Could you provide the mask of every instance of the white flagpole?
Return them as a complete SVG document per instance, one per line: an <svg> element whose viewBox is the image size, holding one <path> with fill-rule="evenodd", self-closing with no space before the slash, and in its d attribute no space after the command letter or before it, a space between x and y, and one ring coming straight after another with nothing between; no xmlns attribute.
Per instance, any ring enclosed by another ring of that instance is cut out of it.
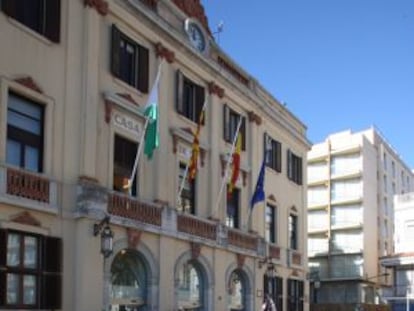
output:
<svg viewBox="0 0 414 311"><path fill-rule="evenodd" d="M145 136L147 127L149 123L149 117L145 115L145 121L144 126L139 145L136 155L133 168L130 177L128 187L129 187L129 191L131 194L132 185L134 177L136 173L139 160L141 152L142 152L143 145L145 144ZM161 66L163 62L163 60L162 60L159 65L156 77L155 82L157 82L160 76L161 72ZM148 96L151 96L152 90L151 88L151 91ZM150 99L149 97L148 100Z"/></svg>
<svg viewBox="0 0 414 311"><path fill-rule="evenodd" d="M192 153L190 157L187 161L187 162L183 178L181 182L181 184L177 193L177 205L179 202L179 200L183 189L185 184L185 180L186 180L189 168L189 164L190 164L192 157ZM200 112L199 118L204 111L206 106L207 100L207 98L206 98L203 104L202 108ZM197 121L200 122L200 119ZM199 126L198 124L197 122L197 126ZM199 140L199 137L198 138ZM193 141L194 143L194 140Z"/></svg>
<svg viewBox="0 0 414 311"><path fill-rule="evenodd" d="M219 208L221 196L225 185L227 181L228 175L228 168L229 168L232 157L239 132L242 121L242 117L240 115L240 119L238 124L236 130L235 136L234 136L232 145L228 161L227 161L225 169L225 174L221 184L220 190L218 195L217 198L215 206L214 214L213 217L216 214Z"/></svg>

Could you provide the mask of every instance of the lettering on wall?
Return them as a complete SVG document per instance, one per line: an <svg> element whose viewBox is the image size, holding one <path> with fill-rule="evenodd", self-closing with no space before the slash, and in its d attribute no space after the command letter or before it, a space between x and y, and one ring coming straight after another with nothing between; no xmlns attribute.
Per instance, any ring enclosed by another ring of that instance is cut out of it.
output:
<svg viewBox="0 0 414 311"><path fill-rule="evenodd" d="M134 119L127 116L116 111L113 115L113 124L117 127L122 129L130 133L135 136L140 137L141 137L142 129L142 124Z"/></svg>

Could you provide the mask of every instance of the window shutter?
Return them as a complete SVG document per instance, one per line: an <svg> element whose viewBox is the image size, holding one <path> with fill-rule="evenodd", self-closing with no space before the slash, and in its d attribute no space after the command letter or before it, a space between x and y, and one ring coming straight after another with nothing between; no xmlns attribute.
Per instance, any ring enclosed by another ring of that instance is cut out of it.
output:
<svg viewBox="0 0 414 311"><path fill-rule="evenodd" d="M177 70L176 75L176 108L177 112L181 114L184 112L183 93L183 83L184 77L180 70Z"/></svg>
<svg viewBox="0 0 414 311"><path fill-rule="evenodd" d="M276 170L277 172L281 172L282 170L282 166L281 161L282 163L282 157L281 144L280 142L276 142Z"/></svg>
<svg viewBox="0 0 414 311"><path fill-rule="evenodd" d="M268 166L269 162L269 154L267 148L267 135L265 132L263 135L263 156L265 161L265 165Z"/></svg>
<svg viewBox="0 0 414 311"><path fill-rule="evenodd" d="M302 185L303 174L302 167L303 166L302 162L302 158L300 157L298 157L298 184L301 185Z"/></svg>
<svg viewBox="0 0 414 311"><path fill-rule="evenodd" d="M283 278L279 277L276 277L277 296L276 298L277 300L276 302L277 306L277 310L282 310L283 306Z"/></svg>
<svg viewBox="0 0 414 311"><path fill-rule="evenodd" d="M43 262L42 270L48 272L52 272L57 273L61 272L62 268L62 241L60 238L50 237L45 237L43 241L44 242L42 264Z"/></svg>
<svg viewBox="0 0 414 311"><path fill-rule="evenodd" d="M41 281L41 309L61 309L62 301L62 284L61 275L49 274L43 274Z"/></svg>
<svg viewBox="0 0 414 311"><path fill-rule="evenodd" d="M7 247L7 237L6 230L2 229L0 229L0 268L6 266Z"/></svg>
<svg viewBox="0 0 414 311"><path fill-rule="evenodd" d="M263 276L263 300L266 296L267 293L268 295L269 287L269 278L265 273Z"/></svg>
<svg viewBox="0 0 414 311"><path fill-rule="evenodd" d="M223 105L223 136L224 140L228 142L231 141L230 134L230 110L228 106L227 105Z"/></svg>
<svg viewBox="0 0 414 311"><path fill-rule="evenodd" d="M204 88L198 85L195 86L196 94L196 120L197 124L199 122L200 114L203 108L205 99L205 92ZM205 119L205 117L202 122L202 125L204 125Z"/></svg>
<svg viewBox="0 0 414 311"><path fill-rule="evenodd" d="M292 179L292 155L289 149L287 151L287 175L290 180Z"/></svg>
<svg viewBox="0 0 414 311"><path fill-rule="evenodd" d="M304 285L302 281L298 281L298 299L299 311L303 311L304 297Z"/></svg>
<svg viewBox="0 0 414 311"><path fill-rule="evenodd" d="M137 89L144 93L148 93L149 87L149 54L148 49L139 45L137 45L138 55L138 82Z"/></svg>
<svg viewBox="0 0 414 311"><path fill-rule="evenodd" d="M120 75L120 39L121 34L117 27L113 24L112 26L111 37L112 35L111 42L111 72L114 76L119 77Z"/></svg>
<svg viewBox="0 0 414 311"><path fill-rule="evenodd" d="M242 119L241 125L240 132L242 135L242 150L245 151L246 149L246 139L247 141L246 132L246 121L245 123L246 119L244 117L240 116Z"/></svg>
<svg viewBox="0 0 414 311"><path fill-rule="evenodd" d="M6 279L6 273L4 270L0 270L0 307L6 305L6 292L7 288Z"/></svg>
<svg viewBox="0 0 414 311"><path fill-rule="evenodd" d="M18 5L16 0L3 0L1 1L0 2L1 8L5 13L7 15L11 17L16 18L17 10L17 5Z"/></svg>
<svg viewBox="0 0 414 311"><path fill-rule="evenodd" d="M60 0L46 0L45 25L45 36L52 41L58 43L60 40L60 19L61 13L60 4Z"/></svg>

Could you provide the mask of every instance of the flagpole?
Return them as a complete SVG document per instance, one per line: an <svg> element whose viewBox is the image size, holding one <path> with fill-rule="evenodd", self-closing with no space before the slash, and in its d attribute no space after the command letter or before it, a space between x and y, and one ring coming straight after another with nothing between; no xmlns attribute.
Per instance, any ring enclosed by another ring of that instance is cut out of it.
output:
<svg viewBox="0 0 414 311"><path fill-rule="evenodd" d="M230 164L231 158L233 154L235 146L239 132L242 120L242 118L240 115L240 119L238 124L237 127L235 135L233 139L232 145L229 158L226 164L225 171L225 175L222 181L218 196L216 200L214 213L213 216L217 213L220 203L220 199L226 182L228 177L228 169Z"/></svg>
<svg viewBox="0 0 414 311"><path fill-rule="evenodd" d="M185 181L186 180L189 169L189 165L191 161L192 157L192 155L191 155L187 162L183 178L179 189L177 195L177 205L182 192L182 191L184 187ZM201 110L200 113L198 122L200 122L200 119L202 115L204 112L207 102L207 97L204 102ZM202 125L197 125L200 126Z"/></svg>
<svg viewBox="0 0 414 311"><path fill-rule="evenodd" d="M144 126L139 145L137 151L132 172L130 176L128 187L130 194L132 187L133 179L136 173L139 160L143 145L145 144L145 140L146 130L148 126L149 122L149 116L145 116L145 121ZM163 62L163 60L162 59L159 65L155 81L158 81L159 78L161 73L161 66ZM152 89L150 93L148 96L150 96L152 92Z"/></svg>

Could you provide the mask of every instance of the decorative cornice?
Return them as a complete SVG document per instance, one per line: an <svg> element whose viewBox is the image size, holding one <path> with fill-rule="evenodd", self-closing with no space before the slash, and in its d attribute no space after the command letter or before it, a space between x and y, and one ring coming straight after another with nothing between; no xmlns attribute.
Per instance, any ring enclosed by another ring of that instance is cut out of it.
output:
<svg viewBox="0 0 414 311"><path fill-rule="evenodd" d="M128 247L130 249L136 249L140 241L141 237L142 231L131 228L127 228L126 231L127 235Z"/></svg>
<svg viewBox="0 0 414 311"><path fill-rule="evenodd" d="M190 17L197 19L203 26L207 32L211 35L211 31L208 24L208 20L205 14L204 9L204 8L200 2L200 0L173 0L172 2L187 15Z"/></svg>
<svg viewBox="0 0 414 311"><path fill-rule="evenodd" d="M260 116L258 115L253 111L249 111L248 114L248 118L250 122L255 122L257 126L261 125L262 120Z"/></svg>
<svg viewBox="0 0 414 311"><path fill-rule="evenodd" d="M224 89L219 86L213 81L212 81L208 83L208 88L209 94L216 94L219 98L223 98L225 93Z"/></svg>
<svg viewBox="0 0 414 311"><path fill-rule="evenodd" d="M12 219L9 219L13 222L20 223L20 224L29 225L33 226L40 227L41 225L40 221L39 221L28 212L26 211L24 211L10 218Z"/></svg>
<svg viewBox="0 0 414 311"><path fill-rule="evenodd" d="M132 94L126 93L117 93L115 94L125 99L131 103L135 105L139 106L139 105L131 95Z"/></svg>
<svg viewBox="0 0 414 311"><path fill-rule="evenodd" d="M30 76L27 76L23 77L14 79L14 81L32 90L41 94L43 94L43 92L42 90L34 80Z"/></svg>
<svg viewBox="0 0 414 311"><path fill-rule="evenodd" d="M96 9L96 10L100 15L105 16L108 14L109 9L108 2L103 0L84 0L84 5L87 6L91 7Z"/></svg>
<svg viewBox="0 0 414 311"><path fill-rule="evenodd" d="M156 52L157 57L164 58L166 59L168 63L173 63L175 60L175 53L164 46L163 47L162 43L158 42L155 46Z"/></svg>

